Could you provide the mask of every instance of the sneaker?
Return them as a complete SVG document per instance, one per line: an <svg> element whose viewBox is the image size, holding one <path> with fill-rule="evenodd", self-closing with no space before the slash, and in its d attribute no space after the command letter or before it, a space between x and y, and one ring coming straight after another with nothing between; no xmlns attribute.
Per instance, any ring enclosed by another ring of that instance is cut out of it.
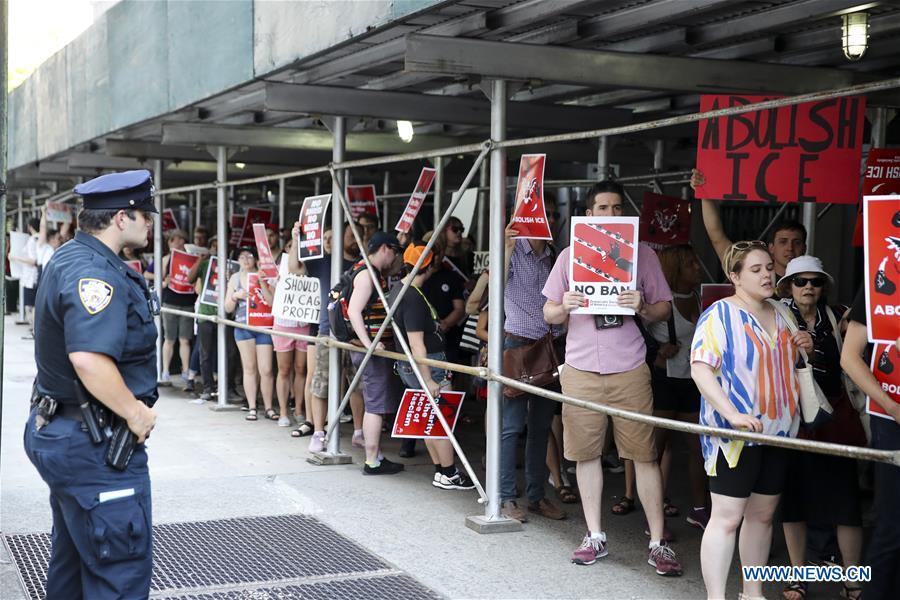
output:
<svg viewBox="0 0 900 600"><path fill-rule="evenodd" d="M195 398L188 401L190 404L201 405L205 404L205 400L201 397L197 398Z"/></svg>
<svg viewBox="0 0 900 600"><path fill-rule="evenodd" d="M523 523L528 521L527 514L524 509L519 506L515 500L507 500L502 503L501 510L503 515L509 518L517 520Z"/></svg>
<svg viewBox="0 0 900 600"><path fill-rule="evenodd" d="M183 389L184 392L190 394L194 394L195 392L194 380L188 380L185 385Z"/></svg>
<svg viewBox="0 0 900 600"><path fill-rule="evenodd" d="M682 566L677 560L674 551L667 544L665 540L661 540L659 545L649 550L648 564L656 568L656 573L662 576L682 576Z"/></svg>
<svg viewBox="0 0 900 600"><path fill-rule="evenodd" d="M669 530L668 525L664 523L663 535L663 539L667 542L671 543L675 541L675 535ZM650 530L649 525L645 520L645 536L650 537Z"/></svg>
<svg viewBox="0 0 900 600"><path fill-rule="evenodd" d="M405 465L393 462L383 457L377 467L372 467L367 464L364 465L363 470L363 475L389 475L399 473L405 469Z"/></svg>
<svg viewBox="0 0 900 600"><path fill-rule="evenodd" d="M325 432L314 432L310 441L309 447L308 448L309 452L320 452L324 451L325 447L324 441L325 437Z"/></svg>
<svg viewBox="0 0 900 600"><path fill-rule="evenodd" d="M710 518L709 509L704 507L699 509L693 507L686 518L686 522L692 526L705 530L705 528Z"/></svg>
<svg viewBox="0 0 900 600"><path fill-rule="evenodd" d="M365 441L363 433L361 432L354 432L351 439L351 446L359 448L365 448Z"/></svg>
<svg viewBox="0 0 900 600"><path fill-rule="evenodd" d="M343 413L339 418L339 422L343 424L349 423L353 420L352 413Z"/></svg>
<svg viewBox="0 0 900 600"><path fill-rule="evenodd" d="M172 382L170 374L164 371L159 378L157 385L161 387L166 386L171 386Z"/></svg>
<svg viewBox="0 0 900 600"><path fill-rule="evenodd" d="M592 537L589 533L585 535L581 544L572 554L570 562L581 565L590 565L595 563L597 559L607 556L608 552L606 536L605 532L601 532L600 536L597 538Z"/></svg>
<svg viewBox="0 0 900 600"><path fill-rule="evenodd" d="M473 489L475 486L471 479L466 475L458 471L454 475L449 477L438 472L432 483L435 487L443 489L450 490L454 489L465 490Z"/></svg>
<svg viewBox="0 0 900 600"><path fill-rule="evenodd" d="M290 427L292 424L291 418L287 417L280 417L277 423L279 427Z"/></svg>
<svg viewBox="0 0 900 600"><path fill-rule="evenodd" d="M214 396L213 392L209 390L205 390L200 394L199 399L204 402L212 400Z"/></svg>
<svg viewBox="0 0 900 600"><path fill-rule="evenodd" d="M537 502L529 502L527 511L535 513L552 520L563 520L568 515L545 498L543 498Z"/></svg>

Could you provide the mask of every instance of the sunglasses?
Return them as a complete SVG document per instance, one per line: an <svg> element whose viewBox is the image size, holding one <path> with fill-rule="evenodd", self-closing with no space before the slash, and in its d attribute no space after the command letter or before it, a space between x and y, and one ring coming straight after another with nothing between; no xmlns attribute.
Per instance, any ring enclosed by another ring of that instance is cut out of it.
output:
<svg viewBox="0 0 900 600"><path fill-rule="evenodd" d="M795 276L792 280L793 285L799 288L803 288L809 283L815 288L821 288L825 283L825 277L819 277L807 278L805 277Z"/></svg>
<svg viewBox="0 0 900 600"><path fill-rule="evenodd" d="M464 230L465 229L461 226L457 225L453 225L448 228L457 234L462 234Z"/></svg>
<svg viewBox="0 0 900 600"><path fill-rule="evenodd" d="M737 242L732 245L733 250L740 251L745 250L751 248L762 248L768 250L768 245L764 242L760 240L752 240L750 241L741 241Z"/></svg>

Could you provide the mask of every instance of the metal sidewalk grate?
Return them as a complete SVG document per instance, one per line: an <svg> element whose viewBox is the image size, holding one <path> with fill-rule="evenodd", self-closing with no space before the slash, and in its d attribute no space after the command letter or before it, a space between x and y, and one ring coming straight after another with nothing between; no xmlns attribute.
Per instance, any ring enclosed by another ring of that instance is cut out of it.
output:
<svg viewBox="0 0 900 600"><path fill-rule="evenodd" d="M302 515L285 515L167 524L154 526L154 563L151 587L154 597L172 593L185 598L225 598L412 597L435 598L431 591L313 517ZM43 598L50 550L50 534L5 535L5 541L29 596L35 599ZM260 590L226 590L233 587L247 588L259 583ZM289 585L296 592L289 592L287 587L262 587L272 583ZM302 581L343 576L340 581Z"/></svg>

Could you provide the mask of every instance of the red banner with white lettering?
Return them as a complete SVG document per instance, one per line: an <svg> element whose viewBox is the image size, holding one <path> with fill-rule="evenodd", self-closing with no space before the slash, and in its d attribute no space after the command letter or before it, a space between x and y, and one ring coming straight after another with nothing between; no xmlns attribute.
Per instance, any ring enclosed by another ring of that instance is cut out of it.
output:
<svg viewBox="0 0 900 600"><path fill-rule="evenodd" d="M189 273L194 264L198 261L200 257L196 255L192 255L178 250L172 250L170 257L168 283L167 287L172 291L179 294L189 294L194 293L194 286L189 280Z"/></svg>
<svg viewBox="0 0 900 600"><path fill-rule="evenodd" d="M511 221L517 233L514 238L552 240L552 235L546 213L543 194L543 186L546 154L526 154L521 156L515 199L515 207Z"/></svg>
<svg viewBox="0 0 900 600"><path fill-rule="evenodd" d="M163 233L173 230L178 229L178 224L172 209L164 209L162 216L162 229Z"/></svg>
<svg viewBox="0 0 900 600"><path fill-rule="evenodd" d="M900 196L865 196L864 201L866 285L865 285L868 314L868 338L870 342L894 342L900 335L900 271Z"/></svg>
<svg viewBox="0 0 900 600"><path fill-rule="evenodd" d="M231 228L229 240L229 245L231 248L240 246L241 237L243 232L245 216L243 215L232 215L231 217L230 224Z"/></svg>
<svg viewBox="0 0 900 600"><path fill-rule="evenodd" d="M248 273L247 321L248 325L260 327L273 327L274 323L274 318L272 314L272 307L265 299L260 288L259 275L255 273Z"/></svg>
<svg viewBox="0 0 900 600"><path fill-rule="evenodd" d="M640 230L639 239L657 250L661 249L667 246L686 244L690 242L690 228L691 222L690 201L675 197L658 194L650 192L644 192L640 221Z"/></svg>
<svg viewBox="0 0 900 600"><path fill-rule="evenodd" d="M320 258L324 255L324 230L325 212L330 201L331 194L315 196L304 198L299 217L301 228L299 239L295 243L300 261L310 260Z"/></svg>
<svg viewBox="0 0 900 600"><path fill-rule="evenodd" d="M278 268L275 262L268 240L266 225L256 222L253 226L253 232L258 255L258 268L266 277L273 278L278 278Z"/></svg>
<svg viewBox="0 0 900 600"><path fill-rule="evenodd" d="M431 187L436 174L436 170L432 168L424 167L421 172L414 190L402 215L395 228L397 232L408 233L412 227L413 223L419 212Z"/></svg>
<svg viewBox="0 0 900 600"><path fill-rule="evenodd" d="M352 217L355 221L361 214L367 213L377 216L378 212L376 190L374 185L369 184L367 185L348 185L345 194L351 209Z"/></svg>
<svg viewBox="0 0 900 600"><path fill-rule="evenodd" d="M697 167L704 175L706 182L696 190L696 197L705 199L798 202L854 203L857 196L865 111L865 97L853 96L818 101L700 121L698 138ZM777 98L773 96L702 95L700 110L707 111L750 104Z"/></svg>
<svg viewBox="0 0 900 600"><path fill-rule="evenodd" d="M448 437L444 429L432 411L432 406L423 390L413 389L406 389L404 393L398 409L392 433L394 438L444 439ZM464 392L447 391L442 392L436 400L443 416L449 427L453 430L465 396Z"/></svg>
<svg viewBox="0 0 900 600"><path fill-rule="evenodd" d="M249 208L244 217L243 227L240 240L240 247L252 246L256 243L253 233L253 225L259 223L266 225L271 224L272 214L272 210L268 209L253 208Z"/></svg>
<svg viewBox="0 0 900 600"><path fill-rule="evenodd" d="M893 402L900 403L900 354L897 350L895 343L874 345L871 363L871 368L876 380ZM891 416L875 401L867 396L867 412L872 415L893 420Z"/></svg>
<svg viewBox="0 0 900 600"><path fill-rule="evenodd" d="M863 196L870 195L887 195L900 194L900 149L879 149L870 149L868 154L863 182ZM854 247L862 247L864 242L863 227L863 202L859 201L857 219L854 231L853 242Z"/></svg>

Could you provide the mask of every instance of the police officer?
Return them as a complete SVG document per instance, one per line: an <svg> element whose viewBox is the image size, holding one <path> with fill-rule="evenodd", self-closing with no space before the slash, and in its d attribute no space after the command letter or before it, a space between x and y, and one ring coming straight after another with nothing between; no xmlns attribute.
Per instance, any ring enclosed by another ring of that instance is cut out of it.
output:
<svg viewBox="0 0 900 600"><path fill-rule="evenodd" d="M73 188L83 199L83 209L78 216L79 229L74 239L60 248L46 267L36 301L35 353L38 372L31 413L25 431L25 451L50 489L53 523L52 546L46 591L48 599L146 598L149 594L152 563L151 489L144 441L149 435L157 419L151 408L156 399L156 329L153 318L155 302L142 277L124 264L118 255L124 247L144 248L155 212L150 172L139 170L101 176ZM87 425L91 418L79 407L78 379L100 408L116 414L137 438L135 450L123 471L107 465L108 431L102 442L91 439Z"/></svg>

